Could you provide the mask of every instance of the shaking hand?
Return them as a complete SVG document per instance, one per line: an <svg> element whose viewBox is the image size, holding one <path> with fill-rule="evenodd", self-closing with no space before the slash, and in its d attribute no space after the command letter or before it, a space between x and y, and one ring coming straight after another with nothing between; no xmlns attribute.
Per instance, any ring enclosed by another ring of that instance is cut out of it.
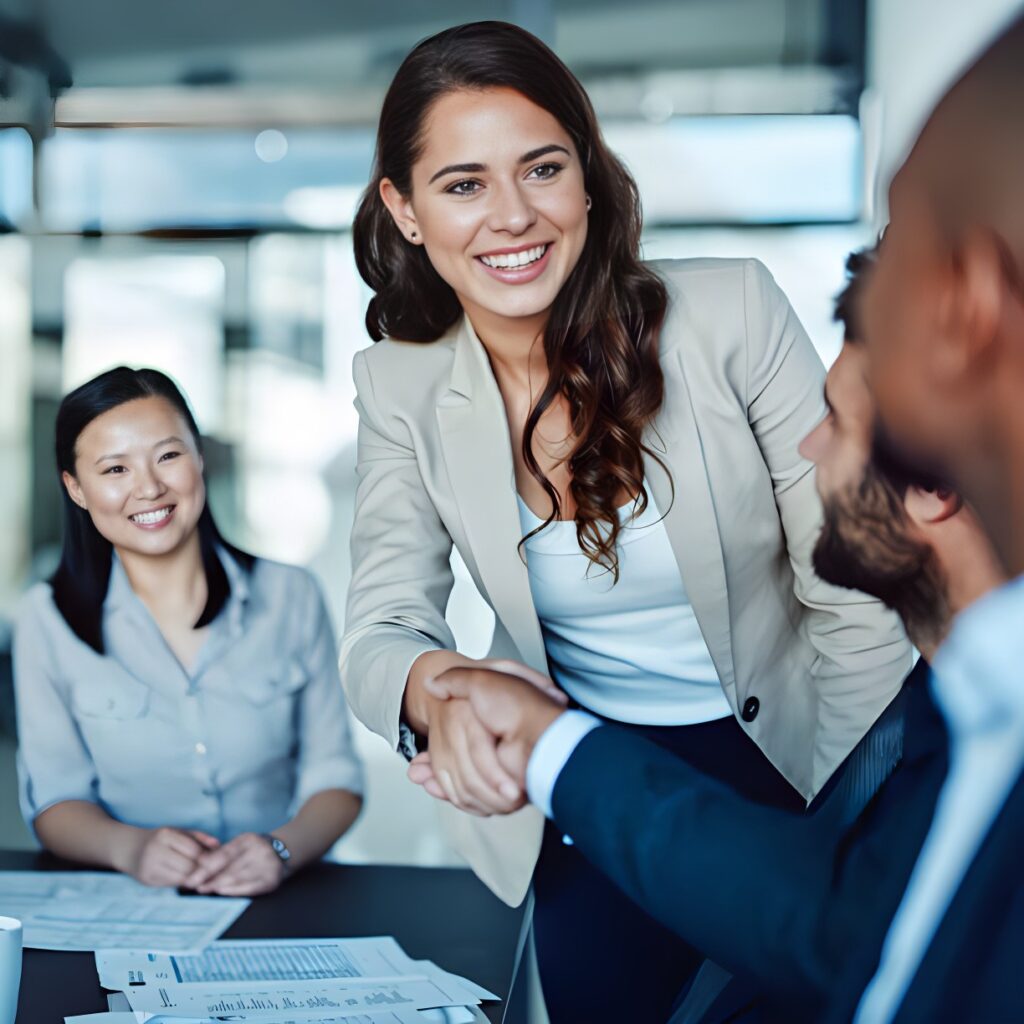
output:
<svg viewBox="0 0 1024 1024"><path fill-rule="evenodd" d="M507 809L488 805L485 813L507 813L525 804L525 776L530 754L541 734L564 710L568 698L547 677L516 662L506 661L487 661L474 666L452 667L424 684L430 695L446 704L467 705L459 710L464 718L471 715L490 740L489 754L515 788L516 796L512 802L510 789L500 789L502 796L511 800ZM475 813L482 813L473 806L467 806L467 793L461 781L453 775L447 758L435 756L432 724L430 749L412 760L408 773L411 780L423 786L432 795Z"/></svg>

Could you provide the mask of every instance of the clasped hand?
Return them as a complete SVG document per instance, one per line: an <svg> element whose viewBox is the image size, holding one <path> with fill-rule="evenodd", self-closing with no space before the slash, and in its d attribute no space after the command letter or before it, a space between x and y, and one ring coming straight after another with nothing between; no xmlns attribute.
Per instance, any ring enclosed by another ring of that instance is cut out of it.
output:
<svg viewBox="0 0 1024 1024"><path fill-rule="evenodd" d="M201 893L228 896L252 896L267 893L277 888L285 875L285 867L265 837L254 833L243 833L222 844L214 837L201 831L162 827L141 834L130 872L136 879L148 885L184 887Z"/></svg>
<svg viewBox="0 0 1024 1024"><path fill-rule="evenodd" d="M526 766L537 739L567 705L566 695L546 676L515 661L484 660L473 665L452 667L422 684L432 698L429 725L428 749L412 759L407 776L435 797L477 816L511 813L526 804Z"/></svg>

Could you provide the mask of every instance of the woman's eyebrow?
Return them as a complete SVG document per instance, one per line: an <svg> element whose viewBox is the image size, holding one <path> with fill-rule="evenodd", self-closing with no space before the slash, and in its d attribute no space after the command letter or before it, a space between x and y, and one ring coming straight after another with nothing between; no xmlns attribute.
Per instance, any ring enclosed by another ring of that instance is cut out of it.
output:
<svg viewBox="0 0 1024 1024"><path fill-rule="evenodd" d="M152 447L154 450L162 446L169 444L175 444L184 445L184 441L175 434L155 443ZM94 464L98 464L103 461L114 459L122 460L128 457L127 453L114 453L100 456Z"/></svg>
<svg viewBox="0 0 1024 1024"><path fill-rule="evenodd" d="M451 173L481 173L487 170L487 165L480 163L464 163L447 165L436 172L429 180L428 184L431 184L439 178ZM527 152L517 161L521 164L527 163L553 152L560 152L568 156L572 156L567 148L558 144L549 144Z"/></svg>
<svg viewBox="0 0 1024 1024"><path fill-rule="evenodd" d="M429 180L428 184L432 184L437 179L447 174L454 173L480 173L486 171L486 165L478 163L465 163L459 164L447 165L435 173Z"/></svg>
<svg viewBox="0 0 1024 1024"><path fill-rule="evenodd" d="M527 163L553 152L561 152L567 156L571 156L569 150L564 146L557 144L550 144L530 151L523 155L519 161L520 164Z"/></svg>

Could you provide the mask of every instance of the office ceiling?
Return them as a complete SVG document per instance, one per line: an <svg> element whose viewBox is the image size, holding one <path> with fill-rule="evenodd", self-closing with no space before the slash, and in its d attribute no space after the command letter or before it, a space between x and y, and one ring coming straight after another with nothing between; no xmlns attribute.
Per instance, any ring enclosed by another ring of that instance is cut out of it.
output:
<svg viewBox="0 0 1024 1024"><path fill-rule="evenodd" d="M450 24L487 18L515 21L545 37L591 88L612 82L611 104L631 105L615 87L650 75L685 74L683 108L702 103L713 113L726 88L729 110L760 109L770 79L789 82L776 100L768 87L769 109L818 109L829 105L820 99L823 77L841 77L840 93L862 74L863 0L595 0L275 0L4 0L0 0L0 122L17 123L40 118L46 77L59 96L57 123L78 124L117 123L123 106L125 123L189 120L191 109L198 121L247 120L251 105L283 101L299 120L304 104L309 118L329 123L324 111L331 99L344 101L351 118L363 121L375 108L398 63L417 40ZM145 90L162 90L159 116L153 115ZM738 73L724 83L722 73Z"/></svg>

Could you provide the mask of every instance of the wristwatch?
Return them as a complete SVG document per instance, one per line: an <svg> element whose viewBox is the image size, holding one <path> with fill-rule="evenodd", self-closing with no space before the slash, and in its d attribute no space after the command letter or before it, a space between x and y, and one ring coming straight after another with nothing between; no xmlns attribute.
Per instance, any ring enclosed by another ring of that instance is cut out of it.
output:
<svg viewBox="0 0 1024 1024"><path fill-rule="evenodd" d="M263 836L268 842L275 853L287 869L290 866L291 854L283 840L269 833Z"/></svg>

